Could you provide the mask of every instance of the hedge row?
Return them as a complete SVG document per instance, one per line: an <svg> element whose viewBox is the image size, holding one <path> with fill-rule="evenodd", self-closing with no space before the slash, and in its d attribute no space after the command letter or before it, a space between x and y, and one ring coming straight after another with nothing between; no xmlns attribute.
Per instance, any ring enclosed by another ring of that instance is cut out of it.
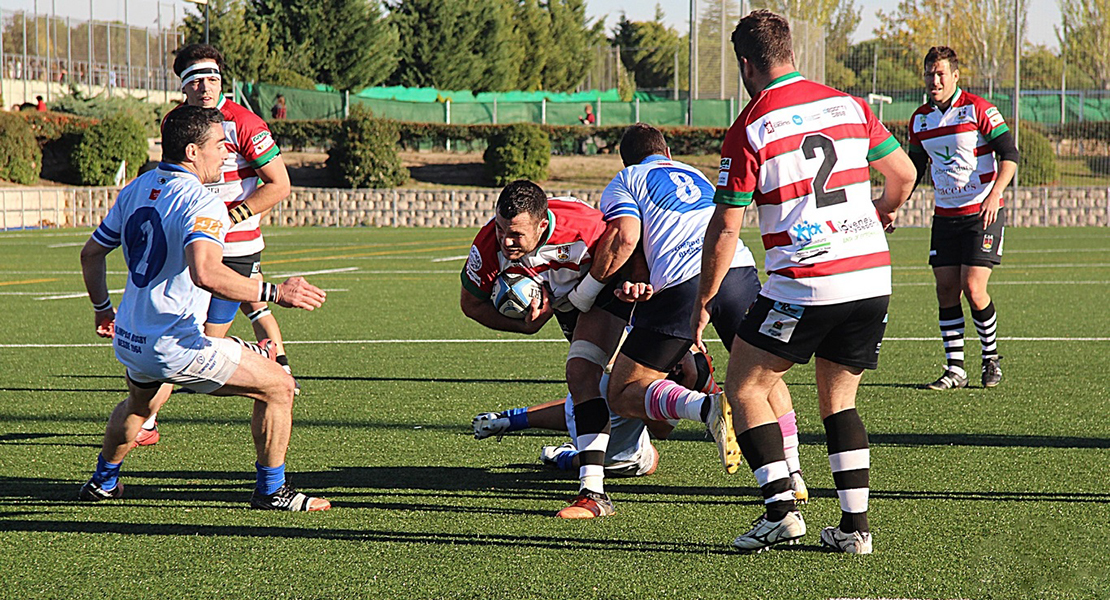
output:
<svg viewBox="0 0 1110 600"><path fill-rule="evenodd" d="M35 184L40 177L80 185L110 185L122 160L127 162L126 174L129 179L135 176L139 168L147 162L146 132L140 122L124 114L112 116L100 121L96 119L52 112L23 111L17 114L0 113L0 178L24 184Z"/></svg>
<svg viewBox="0 0 1110 600"><path fill-rule="evenodd" d="M413 149L425 147L446 147L448 141L474 148L484 149L492 138L511 125L474 125L397 122L402 147ZM269 124L280 146L292 149L315 148L327 149L332 146L340 129L341 120L279 120ZM627 126L592 127L574 126L535 125L549 136L553 153L574 155L589 143L601 147L616 147ZM717 154L727 129L721 128L662 127L672 151L681 155Z"/></svg>

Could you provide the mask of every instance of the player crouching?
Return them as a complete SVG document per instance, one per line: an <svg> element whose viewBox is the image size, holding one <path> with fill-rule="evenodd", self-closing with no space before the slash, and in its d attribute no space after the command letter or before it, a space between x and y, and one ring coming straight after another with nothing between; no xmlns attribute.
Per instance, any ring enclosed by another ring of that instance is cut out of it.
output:
<svg viewBox="0 0 1110 600"><path fill-rule="evenodd" d="M254 400L251 428L256 450L257 485L251 499L252 508L293 511L327 510L330 502L297 492L285 479L285 457L291 430L295 380L276 363L269 348L204 335L202 329L212 292L237 301L258 301L311 310L322 305L326 293L297 276L277 285L241 276L222 264L223 241L231 222L224 204L204 186L219 180L221 166L227 154L222 127L223 118L218 110L184 105L169 114L163 124L164 162L122 189L116 202L81 252L83 277L94 308L97 335L112 339L116 357L126 368L128 397L118 404L110 416L95 472L78 494L82 502L122 498L124 486L119 481L120 467L151 411L151 402L164 382L219 396L240 395ZM122 245L128 269L127 285L118 313L111 306L106 279L106 256Z"/></svg>

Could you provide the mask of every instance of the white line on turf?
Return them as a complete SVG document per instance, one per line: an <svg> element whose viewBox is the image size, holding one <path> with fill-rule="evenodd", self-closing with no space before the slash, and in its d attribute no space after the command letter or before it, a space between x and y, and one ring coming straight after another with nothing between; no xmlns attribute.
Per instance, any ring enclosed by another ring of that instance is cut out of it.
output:
<svg viewBox="0 0 1110 600"><path fill-rule="evenodd" d="M296 276L303 276L336 273L358 271L360 267L348 267L333 269L310 271L291 272L287 273L268 275L272 278L286 278Z"/></svg>
<svg viewBox="0 0 1110 600"><path fill-rule="evenodd" d="M467 259L469 255L463 255L459 256L449 257L432 259L431 262L436 263L443 262L447 262L460 260Z"/></svg>
<svg viewBox="0 0 1110 600"><path fill-rule="evenodd" d="M50 249L72 247L80 247L85 245L85 242L77 242L73 243L51 244L46 247Z"/></svg>
<svg viewBox="0 0 1110 600"><path fill-rule="evenodd" d="M54 300L69 299L87 297L89 293L85 292L78 293L74 293L61 295L35 297L35 300ZM108 290L110 294L116 294L123 293L125 289Z"/></svg>
<svg viewBox="0 0 1110 600"><path fill-rule="evenodd" d="M391 339L369 340L314 340L286 341L285 344L308 345L329 345L333 344L344 345L362 344L369 345L401 344L493 344L536 343L566 343L563 338L550 338L548 339ZM1110 337L999 337L998 341L1049 342L1110 342ZM57 348L89 348L110 346L110 342L97 343L67 344L0 344L0 349ZM885 337L883 342L937 342L939 337ZM706 339L705 342L720 342L720 339Z"/></svg>

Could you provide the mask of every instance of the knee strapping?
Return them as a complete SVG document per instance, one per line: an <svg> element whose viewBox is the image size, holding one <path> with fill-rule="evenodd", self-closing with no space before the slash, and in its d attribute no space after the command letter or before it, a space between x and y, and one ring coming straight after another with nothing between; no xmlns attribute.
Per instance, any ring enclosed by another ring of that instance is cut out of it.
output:
<svg viewBox="0 0 1110 600"><path fill-rule="evenodd" d="M572 359L578 358L586 360L604 368L608 363L610 357L603 349L589 341L583 340L576 340L571 343L567 358L568 362Z"/></svg>

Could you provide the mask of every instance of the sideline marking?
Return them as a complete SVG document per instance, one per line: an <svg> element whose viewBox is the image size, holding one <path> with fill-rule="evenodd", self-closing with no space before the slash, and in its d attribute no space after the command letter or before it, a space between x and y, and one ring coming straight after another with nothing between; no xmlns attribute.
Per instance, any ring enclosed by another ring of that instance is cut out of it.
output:
<svg viewBox="0 0 1110 600"><path fill-rule="evenodd" d="M348 267L333 269L299 272L293 272L281 274L275 274L268 276L275 278L286 278L296 276L301 276L336 273L345 272L358 271L359 267L351 266L353 267Z"/></svg>
<svg viewBox="0 0 1110 600"><path fill-rule="evenodd" d="M81 292L81 293L50 296L43 296L34 298L37 300L55 300L79 298L86 297L88 296L88 292ZM121 289L109 290L109 294L119 294L125 291L122 287Z"/></svg>
<svg viewBox="0 0 1110 600"><path fill-rule="evenodd" d="M431 262L436 263L444 262L448 262L467 259L470 256L466 255L462 255L460 256L449 257L433 259L432 258Z"/></svg>
<svg viewBox="0 0 1110 600"><path fill-rule="evenodd" d="M355 344L377 345L382 344L476 344L480 343L497 344L526 343L568 343L562 338L551 338L547 339L393 339L371 340L316 340L286 341L285 344L313 345L342 344L348 345ZM999 337L999 341L1064 342L1110 342L1110 337ZM57 344L0 344L0 348L6 349L47 348L90 348L111 347L111 342L106 341L101 343ZM894 341L937 342L940 337L895 337L884 338L884 342ZM719 339L706 338L705 342L720 342Z"/></svg>

